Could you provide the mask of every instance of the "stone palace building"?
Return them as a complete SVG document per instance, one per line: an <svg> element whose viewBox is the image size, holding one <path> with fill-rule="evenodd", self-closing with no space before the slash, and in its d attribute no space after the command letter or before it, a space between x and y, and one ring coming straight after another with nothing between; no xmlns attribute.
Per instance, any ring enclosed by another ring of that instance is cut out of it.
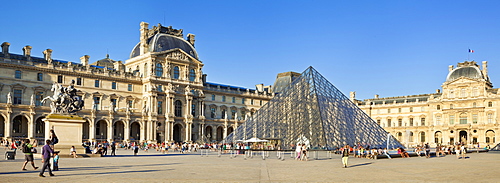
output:
<svg viewBox="0 0 500 183"><path fill-rule="evenodd" d="M458 63L457 67L449 66L449 72L444 83L442 85L442 91L437 89L436 93L417 95L380 98L377 94L374 99L355 100L355 93L351 91L351 100L353 101L387 131L395 137L404 145L408 147L419 145L427 142L432 145L443 144L453 144L456 142L463 142L470 145L478 143L482 146L496 144L500 133L499 113L500 109L500 97L499 88L494 88L488 75L486 60L482 62L482 69L475 61L466 61L462 63Z"/></svg>
<svg viewBox="0 0 500 183"><path fill-rule="evenodd" d="M51 49L43 50L43 59L31 55L32 46L22 47L22 54L10 53L8 41L1 44L2 50L0 56L0 138L26 138L42 140L45 136L45 126L42 119L50 113L49 102L42 104L43 98L53 95L51 88L54 83L59 83L63 86L67 86L74 80L76 89L81 90L78 94L85 102L84 109L76 114L86 119L83 128L83 140L147 141L158 142L162 141L209 142L221 140L244 122L245 118L260 108L274 96L270 86L256 85L256 89L252 89L214 83L206 82L206 75L202 71L204 64L200 59L195 48L195 35L188 33L185 40L183 30L160 25L149 28L148 23L142 22L140 26L140 41L132 50L129 59L123 62L110 59L108 56L91 64L89 55L82 56L79 63L53 59Z"/></svg>

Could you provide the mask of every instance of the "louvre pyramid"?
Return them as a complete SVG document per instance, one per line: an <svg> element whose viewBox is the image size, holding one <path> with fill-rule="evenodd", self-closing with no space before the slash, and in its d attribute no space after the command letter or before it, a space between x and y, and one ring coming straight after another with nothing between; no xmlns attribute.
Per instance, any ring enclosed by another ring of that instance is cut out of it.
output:
<svg viewBox="0 0 500 183"><path fill-rule="evenodd" d="M225 138L225 142L235 142L255 137L262 139L274 140L283 149L290 149L292 144L303 143L307 144L311 149L332 149L347 144L352 146L359 143L365 146L394 148L402 146L396 139L382 128L317 71L313 67L309 67L285 89L255 113L252 117L248 117L245 123L241 125L231 134Z"/></svg>

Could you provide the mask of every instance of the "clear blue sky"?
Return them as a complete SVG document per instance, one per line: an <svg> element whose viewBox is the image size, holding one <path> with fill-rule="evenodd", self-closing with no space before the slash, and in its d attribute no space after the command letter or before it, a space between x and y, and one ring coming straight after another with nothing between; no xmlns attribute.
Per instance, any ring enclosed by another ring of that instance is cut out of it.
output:
<svg viewBox="0 0 500 183"><path fill-rule="evenodd" d="M10 52L22 54L22 46L29 45L33 47L32 55L42 57L42 51L48 48L53 49L53 58L76 62L84 55L91 55L91 62L104 58L108 51L113 60L127 60L132 49L139 41L139 25L141 21L149 22L151 26L159 23L179 29L184 29L184 34L191 33L196 35L196 49L204 65L204 73L208 74L208 81L252 88L259 83L272 86L277 73L289 71L301 72L311 65L347 95L351 91L356 91L358 99L373 98L374 93L386 97L431 93L440 88L448 73L448 66L467 60L468 48L476 51L469 58L479 62L489 60L489 73L493 84L500 83L500 1L321 1L317 0L303 1L164 1L122 1L6 1L1 3L0 42L11 42Z"/></svg>

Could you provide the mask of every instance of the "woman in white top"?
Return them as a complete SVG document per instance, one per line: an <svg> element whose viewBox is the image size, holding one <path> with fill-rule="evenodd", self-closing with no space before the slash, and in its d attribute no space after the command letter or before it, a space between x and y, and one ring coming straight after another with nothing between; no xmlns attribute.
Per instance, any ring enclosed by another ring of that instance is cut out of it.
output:
<svg viewBox="0 0 500 183"><path fill-rule="evenodd" d="M77 158L78 157L76 153L76 149L73 145L70 150L70 155L74 156L73 157L73 158Z"/></svg>

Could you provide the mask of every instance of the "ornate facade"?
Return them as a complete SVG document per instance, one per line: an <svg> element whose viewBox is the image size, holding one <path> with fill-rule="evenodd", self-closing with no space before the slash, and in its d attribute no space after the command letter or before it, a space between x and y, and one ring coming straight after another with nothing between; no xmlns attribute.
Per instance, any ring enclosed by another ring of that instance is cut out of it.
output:
<svg viewBox="0 0 500 183"><path fill-rule="evenodd" d="M494 88L489 78L487 68L487 61L482 61L482 69L475 61L466 61L462 63L458 63L458 67L449 66L449 72L445 81L442 85L442 91L437 89L436 93L406 96L379 98L377 94L374 99L358 100L355 99L355 93L351 91L351 99L374 120L387 131L397 138L400 142L408 147L419 145L427 142L434 145L441 144L452 144L458 142L463 142L470 145L478 143L482 146L496 144L499 137L500 127L498 112L500 109L500 93L498 93L499 88Z"/></svg>
<svg viewBox="0 0 500 183"><path fill-rule="evenodd" d="M48 103L42 103L43 98L52 95L51 87L55 82L67 87L74 79L74 86L80 91L76 94L84 100L84 108L76 114L85 118L83 133L83 140L154 141L188 141L208 142L221 140L243 123L246 116L251 115L273 97L270 86L256 85L256 89L251 89L206 82L206 75L202 71L203 65L194 47L195 35L189 33L186 39L183 38L183 30L159 25L149 29L148 23L142 22L140 26L140 41L133 49L128 60L124 62L110 59L109 55L93 64L89 63L90 56L86 55L80 58L80 63L52 59L52 50L45 49L43 58L31 56L31 46L24 46L22 55L9 52L9 43L3 42L0 57L0 96L5 96L0 98L0 138L22 138L41 139L45 138L43 118L51 112Z"/></svg>

